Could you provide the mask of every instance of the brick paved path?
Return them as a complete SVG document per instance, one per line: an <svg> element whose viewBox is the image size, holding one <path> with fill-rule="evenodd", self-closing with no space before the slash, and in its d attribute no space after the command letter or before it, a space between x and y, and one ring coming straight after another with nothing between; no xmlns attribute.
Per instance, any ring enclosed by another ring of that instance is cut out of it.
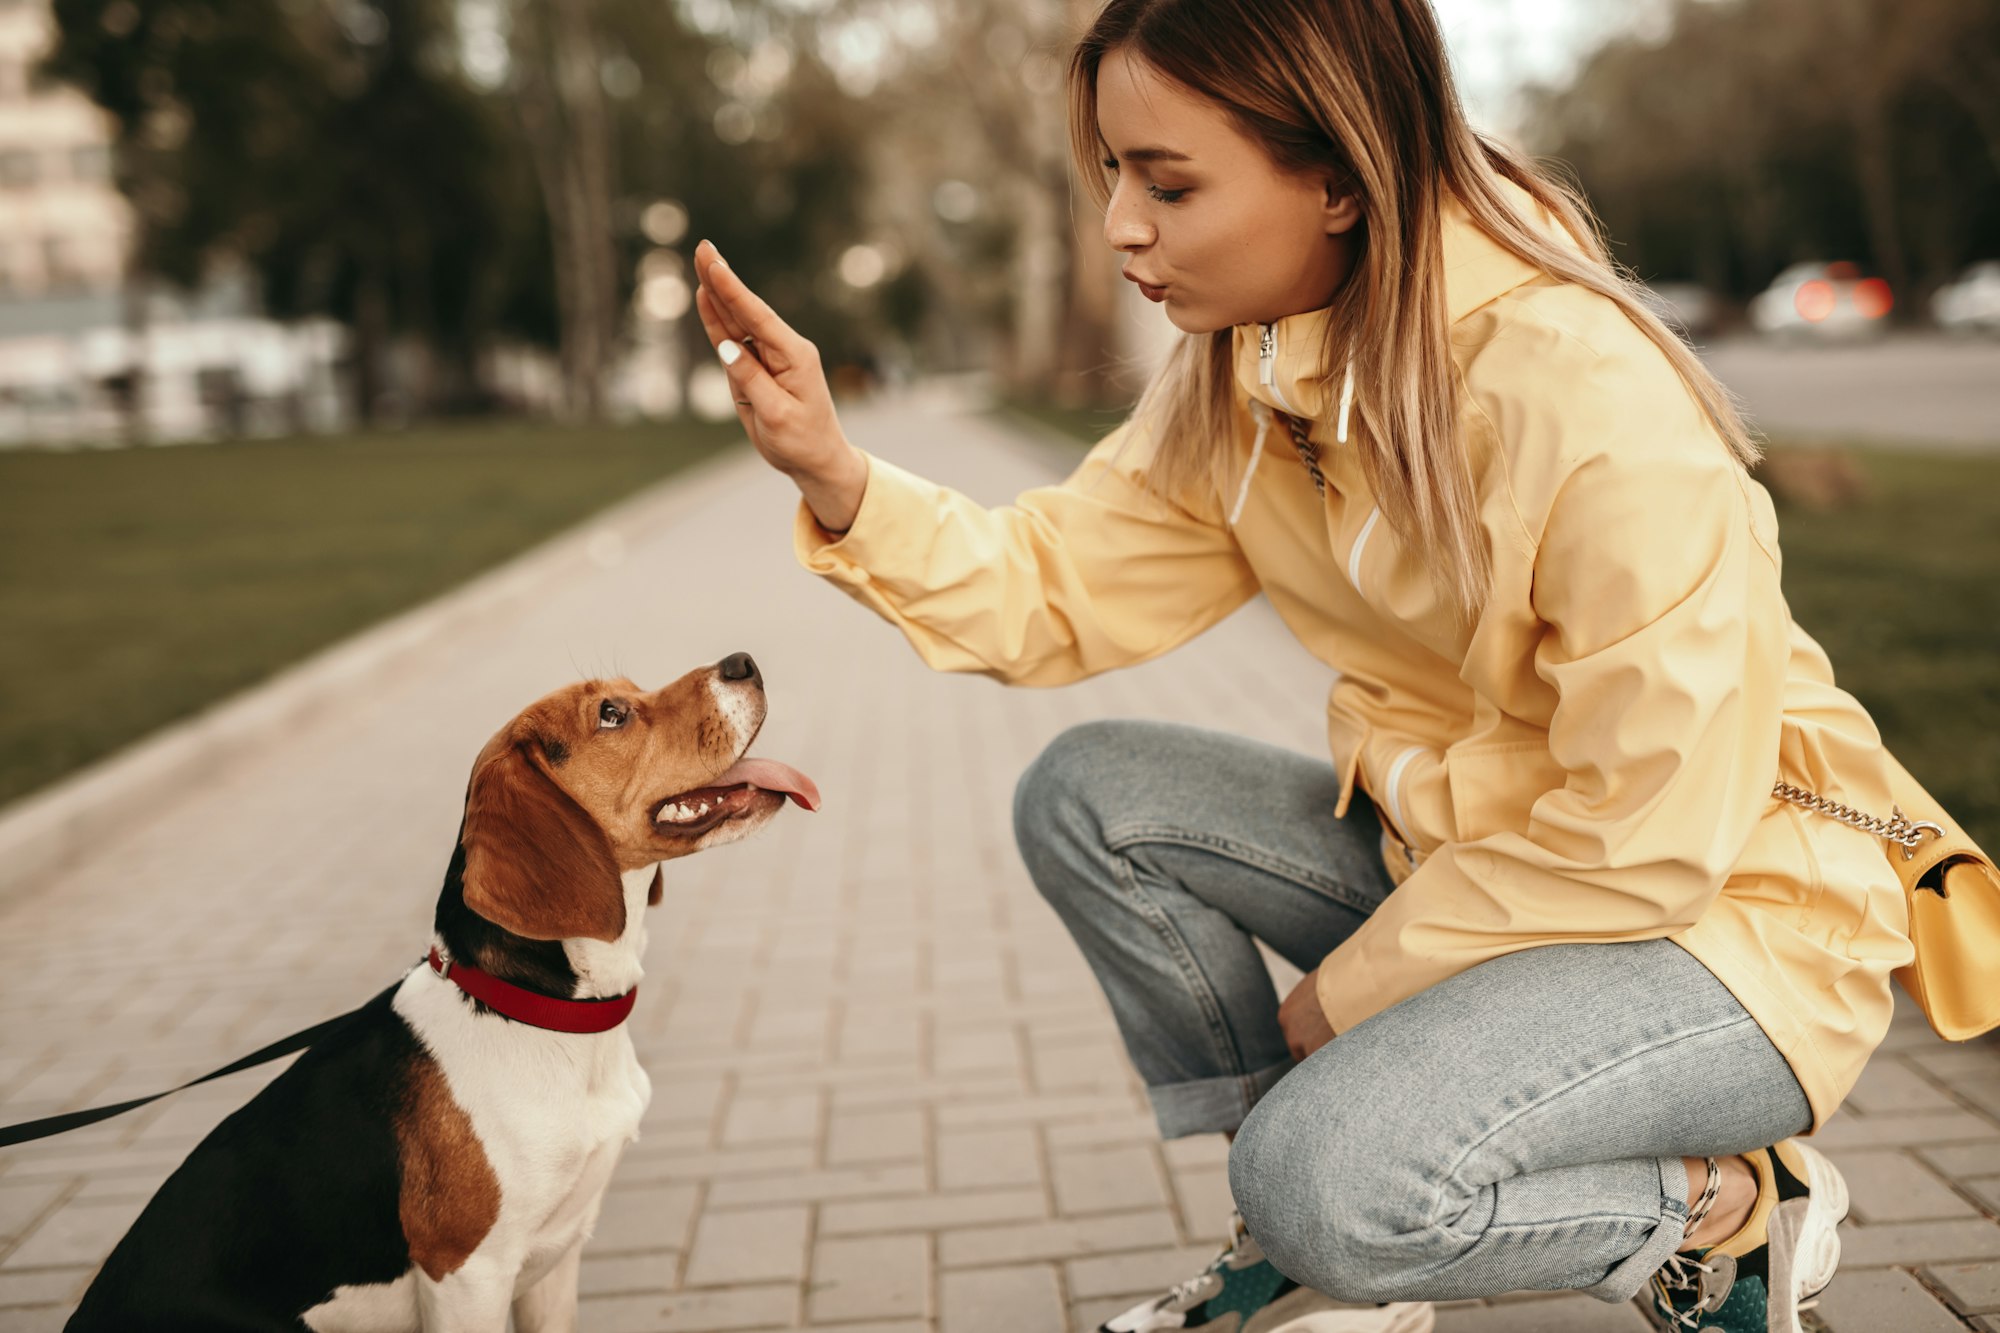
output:
<svg viewBox="0 0 2000 1333"><path fill-rule="evenodd" d="M1006 813L1015 775L1065 725L1104 714L1168 717L1214 725L1319 754L1325 677L1260 601L1167 659L1060 691L1030 691L928 672L895 632L792 563L789 485L747 456L661 491L538 598L420 652L365 696L275 735L266 753L190 784L181 800L131 813L128 829L45 890L0 908L0 1122L156 1090L368 996L411 962L424 940L471 756L491 730L531 698L583 672L617 669L650 686L737 649L754 652L770 684L772 712L757 750L812 773L827 797L819 815L789 810L759 839L671 865L634 1031L656 1089L643 1140L628 1150L584 1265L584 1329L601 1332L789 1327L1025 1333L1082 1327L1196 1269L1214 1253L1228 1208L1221 1141L1161 1144L1092 977L1018 865ZM2000 1312L2000 1050L1947 1047L1904 1021L1826 1137L1855 1190L1848 1263L1821 1310L1837 1333L1962 1328L1951 1311ZM258 1086L245 1074L92 1129L0 1155L0 1330L52 1329L149 1193L201 1134ZM888 457L996 503L1074 461L982 420L904 406L849 411L850 433ZM1575 1297L1522 1297L1443 1311L1448 1331L1637 1330L1636 1312Z"/></svg>

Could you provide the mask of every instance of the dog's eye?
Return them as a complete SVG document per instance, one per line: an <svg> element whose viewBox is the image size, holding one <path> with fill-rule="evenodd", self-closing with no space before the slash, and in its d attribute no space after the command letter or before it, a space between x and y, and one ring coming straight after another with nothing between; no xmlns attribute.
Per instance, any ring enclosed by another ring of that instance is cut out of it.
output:
<svg viewBox="0 0 2000 1333"><path fill-rule="evenodd" d="M622 726L629 719L629 708L620 701L606 699L600 702L599 721L600 729L614 729Z"/></svg>

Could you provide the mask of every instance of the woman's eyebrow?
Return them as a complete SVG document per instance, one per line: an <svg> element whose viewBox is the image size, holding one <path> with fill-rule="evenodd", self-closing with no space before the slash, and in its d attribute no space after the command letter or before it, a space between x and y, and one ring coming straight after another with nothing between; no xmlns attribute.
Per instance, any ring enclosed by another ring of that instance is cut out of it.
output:
<svg viewBox="0 0 2000 1333"><path fill-rule="evenodd" d="M1121 155L1114 152L1113 156L1128 161L1142 162L1149 161L1169 161L1188 162L1193 160L1190 156L1171 149L1160 147L1143 147L1130 150Z"/></svg>

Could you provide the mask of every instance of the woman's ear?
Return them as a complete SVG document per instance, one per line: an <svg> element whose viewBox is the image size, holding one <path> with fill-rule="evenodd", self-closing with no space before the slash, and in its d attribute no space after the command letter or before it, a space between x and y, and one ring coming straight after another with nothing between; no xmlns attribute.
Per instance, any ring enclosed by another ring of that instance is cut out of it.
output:
<svg viewBox="0 0 2000 1333"><path fill-rule="evenodd" d="M1344 234L1352 230L1363 221L1364 212L1359 194L1353 189L1351 176L1340 178L1329 176L1325 179L1323 205L1323 231L1329 235Z"/></svg>
<svg viewBox="0 0 2000 1333"><path fill-rule="evenodd" d="M625 931L625 912L621 877L607 838L591 817L528 755L526 742L507 745L476 766L468 790L461 842L464 847L463 898L471 910L518 936L546 940L585 937L615 942Z"/></svg>

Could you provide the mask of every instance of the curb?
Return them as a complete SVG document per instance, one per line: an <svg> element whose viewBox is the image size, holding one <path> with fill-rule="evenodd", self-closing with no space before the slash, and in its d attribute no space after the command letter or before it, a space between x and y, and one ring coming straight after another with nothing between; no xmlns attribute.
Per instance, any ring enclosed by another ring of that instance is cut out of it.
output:
<svg viewBox="0 0 2000 1333"><path fill-rule="evenodd" d="M491 568L470 581L281 669L265 681L220 700L0 810L0 907L30 895L83 857L108 833L132 829L132 810L164 810L183 783L265 743L273 729L340 702L450 634L517 605L566 571L602 560L603 542L623 540L766 470L748 450L728 446Z"/></svg>

